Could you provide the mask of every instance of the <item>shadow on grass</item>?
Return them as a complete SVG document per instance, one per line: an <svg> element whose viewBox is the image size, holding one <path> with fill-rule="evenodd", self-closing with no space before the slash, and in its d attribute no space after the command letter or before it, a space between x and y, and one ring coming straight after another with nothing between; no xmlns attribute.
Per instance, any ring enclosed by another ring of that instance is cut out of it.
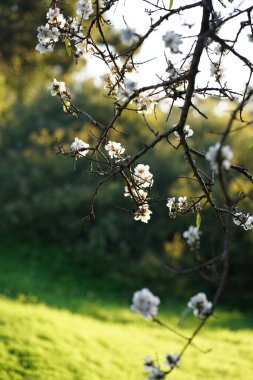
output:
<svg viewBox="0 0 253 380"><path fill-rule="evenodd" d="M115 316L117 313L117 320L121 323L125 323L129 322L129 317L125 311L129 309L129 304L131 300L131 293L121 277L120 281L115 274L110 272L110 268L104 268L104 275L100 276L95 273L91 274L83 264L77 263L57 246L48 246L44 247L38 243L21 243L5 242L0 245L0 293L8 297L24 303L43 303L56 308L66 309L72 312L86 315L100 320L115 321Z"/></svg>
<svg viewBox="0 0 253 380"><path fill-rule="evenodd" d="M84 265L77 264L72 258L63 253L59 247L53 246L44 247L37 243L4 243L0 245L0 293L10 298L26 303L43 303L56 308L66 309L74 313L78 313L104 321L127 323L133 321L129 309L132 293L136 288L129 278L124 279L110 272L110 268L104 268L103 276L90 273ZM209 328L224 328L234 330L253 328L253 320L252 315L237 312L219 311L209 324ZM171 299L169 304L162 304L161 313L166 320L167 316L176 323L184 309L184 305L177 300ZM186 328L195 326L196 322L193 317L188 317L184 324Z"/></svg>

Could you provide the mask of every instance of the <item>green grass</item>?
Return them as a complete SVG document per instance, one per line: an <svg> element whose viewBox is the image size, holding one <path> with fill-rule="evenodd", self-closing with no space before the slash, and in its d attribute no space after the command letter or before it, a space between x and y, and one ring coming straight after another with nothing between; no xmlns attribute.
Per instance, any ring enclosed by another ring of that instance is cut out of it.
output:
<svg viewBox="0 0 253 380"><path fill-rule="evenodd" d="M143 370L143 358L148 354L159 357L162 364L166 353L179 351L183 343L181 339L171 333L133 313L129 309L128 300L114 289L115 284L92 280L86 276L81 276L83 269L68 266L56 248L48 249L42 258L42 248L35 248L31 245L11 246L2 245L0 257L0 283L2 296L0 296L0 380L34 379L57 380L104 380L147 379ZM236 379L251 380L253 371L253 348L252 315L235 312L218 311L216 316L196 339L196 344L202 349L213 349L206 355L192 347L185 353L180 368L171 373L171 378L192 380L203 379L215 380L220 379L226 380ZM183 305L176 305L172 303L162 307L160 318L169 325L175 327ZM180 331L188 336L197 322L193 318L189 317Z"/></svg>

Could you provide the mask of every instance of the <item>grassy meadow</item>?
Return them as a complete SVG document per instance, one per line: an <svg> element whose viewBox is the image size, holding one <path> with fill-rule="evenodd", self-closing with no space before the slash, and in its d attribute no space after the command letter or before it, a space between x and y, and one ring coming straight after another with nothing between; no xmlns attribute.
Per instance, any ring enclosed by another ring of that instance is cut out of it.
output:
<svg viewBox="0 0 253 380"><path fill-rule="evenodd" d="M164 354L178 352L184 342L173 334L133 313L129 309L132 294L128 299L117 290L117 286L109 281L90 278L80 266L67 265L57 248L53 247L47 249L29 244L9 244L1 244L0 265L0 287L1 291L0 302L0 380L30 379L61 380L104 380L146 379L143 367L143 358L148 354L159 357L160 363L164 362ZM193 380L197 379L224 380L238 379L251 380L253 372L253 322L251 313L242 314L237 311L218 310L217 314L197 338L195 342L202 350L212 349L208 354L203 354L192 347L185 353L180 368L171 373L171 378ZM163 301L159 317L170 326L175 327L185 335L189 335L196 324L192 317L187 318L183 327L177 327L178 318L184 309L184 304Z"/></svg>

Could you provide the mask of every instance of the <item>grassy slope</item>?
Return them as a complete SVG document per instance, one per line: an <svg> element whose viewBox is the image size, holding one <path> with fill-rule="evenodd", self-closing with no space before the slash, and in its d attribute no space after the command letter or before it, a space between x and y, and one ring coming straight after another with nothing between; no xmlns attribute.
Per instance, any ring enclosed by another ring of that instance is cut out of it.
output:
<svg viewBox="0 0 253 380"><path fill-rule="evenodd" d="M0 380L33 379L61 380L68 379L92 380L145 379L142 366L144 356L148 354L159 356L162 363L164 353L179 351L182 341L170 333L130 312L126 303L121 300L121 306L115 306L113 296L109 294L109 284L104 283L104 288L98 280L94 289L86 277L82 282L78 272L71 271L62 273L65 266L49 249L42 259L38 254L43 252L31 253L33 248L23 246L21 250L12 245L12 249L1 249L0 262L0 278L1 292L9 295L0 297ZM214 319L196 341L202 349L213 348L209 354L202 354L191 347L185 354L180 370L174 371L171 378L192 380L199 379L236 379L251 380L253 371L253 345L252 320L250 316L222 312L218 319ZM176 325L178 309L169 306L161 311L161 317L172 326ZM183 333L189 334L195 322L190 318L186 323ZM50 268L48 258L53 262ZM57 259L57 266L52 259ZM101 294L100 299L95 293Z"/></svg>

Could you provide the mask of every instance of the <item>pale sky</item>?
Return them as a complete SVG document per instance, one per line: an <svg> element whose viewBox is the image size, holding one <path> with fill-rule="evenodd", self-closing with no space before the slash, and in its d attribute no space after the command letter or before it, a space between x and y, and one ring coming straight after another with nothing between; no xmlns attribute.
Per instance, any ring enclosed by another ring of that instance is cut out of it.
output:
<svg viewBox="0 0 253 380"><path fill-rule="evenodd" d="M200 28L201 10L191 9L184 14L185 17L176 15L172 17L154 32L145 43L137 59L140 62L148 60L153 58L153 61L140 66L138 70L138 77L132 79L138 81L140 85L154 84L158 80L156 74L160 75L165 73L166 65L164 54L174 63L179 63L184 55L172 54L169 48L165 48L162 36L168 31L174 31L179 34L185 35L186 27L181 26L186 22L189 24L194 24L190 30L187 26L187 34L192 37L197 34ZM134 28L136 32L142 35L146 32L150 24L150 17L144 11L145 8L151 8L148 4L141 0L119 0L118 6L112 11L108 12L107 16L112 22L115 27L120 30L126 28L123 17L130 28ZM239 59L235 58L230 54L223 60L223 67L225 75L222 82L227 81L230 86L237 90L241 90L248 77L249 70L245 69ZM83 80L92 77L97 78L105 72L107 72L106 66L99 60L93 57L89 62L82 74ZM222 7L218 0L213 0L214 8L216 12L220 11L223 17L229 14L234 8L239 7L244 9L252 5L252 0L234 0L232 5L226 0L222 1L227 5L226 9ZM241 35L236 46L236 50L240 53L247 56L250 61L253 61L253 43L249 42L247 35L251 32L248 26ZM245 20L245 16L228 23L228 25L222 28L221 36L231 40L235 36L240 21ZM210 62L206 59L202 59L200 68L202 72L198 74L197 79L198 83L203 85L210 76ZM198 1L180 0L174 0L173 8L184 5ZM187 47L191 45L194 39L190 38L186 38L183 45L179 45L182 51L186 51ZM155 13L153 17L155 21L160 14ZM212 43L211 48L215 48L216 44ZM217 60L213 54L213 60ZM209 82L212 83L212 78Z"/></svg>

